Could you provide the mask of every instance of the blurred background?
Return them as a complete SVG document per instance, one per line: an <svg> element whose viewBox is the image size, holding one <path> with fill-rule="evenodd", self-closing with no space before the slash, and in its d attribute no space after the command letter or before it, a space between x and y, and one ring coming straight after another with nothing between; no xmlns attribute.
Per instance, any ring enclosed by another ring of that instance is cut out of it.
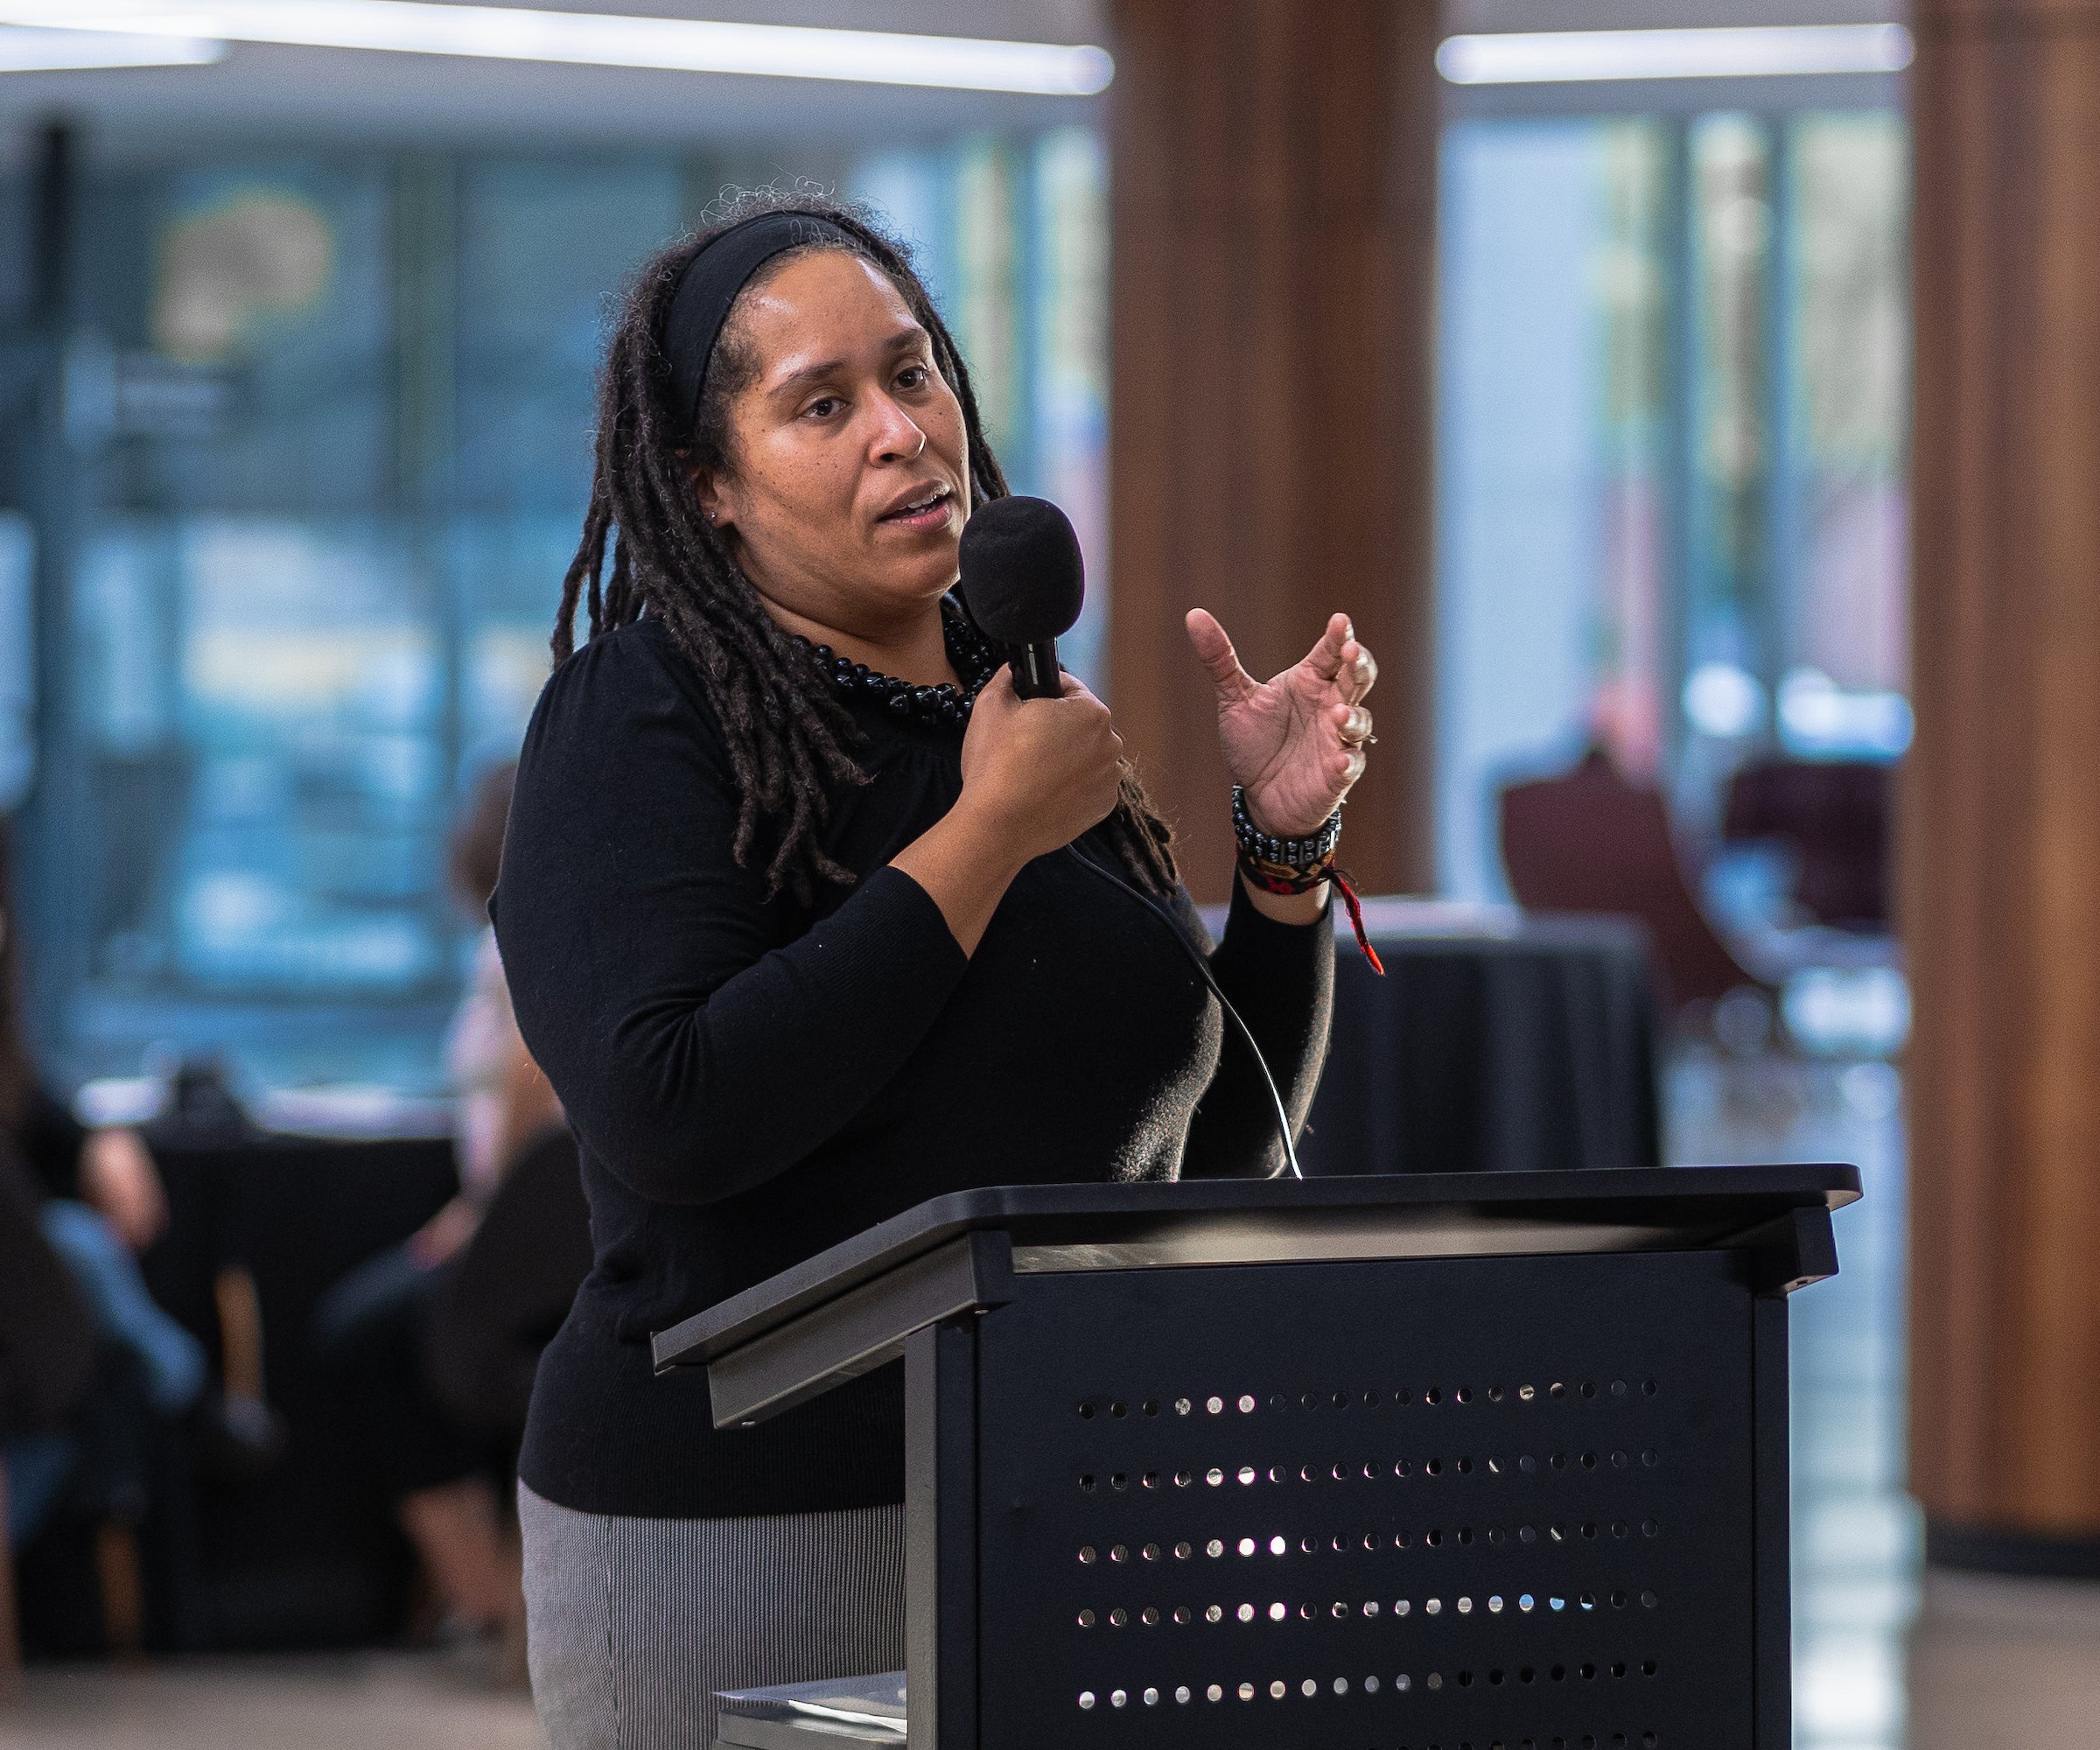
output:
<svg viewBox="0 0 2100 1750"><path fill-rule="evenodd" d="M805 181L872 201L918 245L985 385L992 433L1016 480L1075 507L1100 540L1105 464L1105 154L1088 103L844 86L791 100L792 132L770 82L243 46L212 68L17 79L0 96L13 130L3 201L7 314L18 336L0 590L12 662L5 768L11 802L35 795L39 864L60 872L32 899L35 1005L43 1036L74 1077L136 1074L146 1049L215 1053L256 1088L349 1081L431 1094L439 1034L473 929L444 893L442 845L452 814L482 768L513 756L547 668L550 592L573 551L589 479L593 380L607 304L638 261L695 223L724 188ZM65 332L57 393L38 401L26 332L55 321Z"/></svg>
<svg viewBox="0 0 2100 1750"><path fill-rule="evenodd" d="M1088 606L1064 659L1108 698L1181 828L1197 898L1222 900L1230 865L1202 680L1179 646L1182 609L1214 606L1264 673L1295 659L1339 606L1381 654L1380 758L1352 809L1348 850L1390 977L1344 961L1337 1040L1307 1164L1330 1172L1847 1159L1869 1191L1838 1223L1844 1273L1796 1302L1796 1742L1819 1750L2100 1741L2100 1419L2092 1410L2090 1012L2091 532L2086 487L2050 458L2090 455L2091 194L2074 122L2100 94L2087 35L2032 24L2029 7L1802 0L604 0L545 10L841 31L687 39L640 66L616 31L537 59L455 50L419 12L0 4L0 806L11 816L14 890L0 944L18 964L24 1222L46 1236L103 1340L41 1417L4 1422L13 1576L0 1642L28 1660L0 1745L537 1744L501 1586L511 1404L471 1404L421 1377L426 1320L461 1320L525 1378L572 1284L557 1267L494 1337L472 1298L516 1285L499 1229L582 1242L557 1114L516 1063L478 906L589 482L593 368L624 276L734 188L805 183L865 201L911 245L968 358L1010 480L1066 506L1088 550ZM406 1393L435 1397L463 1455L435 1487L361 1450L356 1418Z"/></svg>

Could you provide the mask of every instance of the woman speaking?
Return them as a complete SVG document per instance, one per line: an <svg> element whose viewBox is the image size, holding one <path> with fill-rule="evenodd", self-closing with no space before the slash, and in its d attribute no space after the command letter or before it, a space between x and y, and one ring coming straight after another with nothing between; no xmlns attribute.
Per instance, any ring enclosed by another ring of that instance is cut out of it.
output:
<svg viewBox="0 0 2100 1750"><path fill-rule="evenodd" d="M894 1669L903 1663L903 1450L901 1369L887 1368L750 1432L715 1432L704 1376L653 1377L648 1335L933 1195L993 1183L1273 1174L1283 1159L1267 1090L1160 912L1107 879L1165 901L1259 1040L1294 1125L1309 1108L1327 1036L1333 953L1326 907L1339 804L1363 767L1374 664L1339 613L1305 661L1264 685L1245 674L1216 620L1191 612L1190 641L1214 678L1243 853L1228 926L1215 951L1178 882L1167 831L1131 775L1108 708L1072 678L1056 699L1021 699L952 592L970 508L1006 491L954 344L902 251L852 208L764 194L647 264L628 299L604 368L592 496L553 640L556 662L525 741L494 915L518 1021L578 1134L597 1262L541 1365L519 1472L534 1690L555 1750L708 1745L717 1688ZM580 597L591 636L571 651Z"/></svg>

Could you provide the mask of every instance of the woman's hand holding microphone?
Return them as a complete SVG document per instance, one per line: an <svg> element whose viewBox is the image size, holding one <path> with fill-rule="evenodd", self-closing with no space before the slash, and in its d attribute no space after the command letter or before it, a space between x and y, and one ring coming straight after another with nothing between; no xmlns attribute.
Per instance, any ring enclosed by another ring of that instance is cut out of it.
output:
<svg viewBox="0 0 2100 1750"><path fill-rule="evenodd" d="M1013 690L1008 669L1002 668L977 695L961 754L962 793L949 814L892 860L932 896L966 955L973 952L1008 886L1026 863L1072 843L1113 811L1119 791L1123 744L1106 706L1068 673L1057 699L1023 699Z"/></svg>
<svg viewBox="0 0 2100 1750"><path fill-rule="evenodd" d="M1003 668L977 696L962 751L962 794L956 808L971 812L991 835L1011 848L1015 869L1073 842L1107 816L1116 805L1124 746L1107 706L1068 672L1062 676L1062 696L1054 700L1019 697Z"/></svg>

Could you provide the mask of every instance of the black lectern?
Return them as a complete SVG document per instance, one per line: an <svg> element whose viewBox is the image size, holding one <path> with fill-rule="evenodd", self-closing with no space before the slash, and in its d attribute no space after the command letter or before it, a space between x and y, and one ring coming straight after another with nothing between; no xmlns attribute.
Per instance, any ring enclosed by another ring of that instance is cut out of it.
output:
<svg viewBox="0 0 2100 1750"><path fill-rule="evenodd" d="M1854 1168L1809 1166L988 1189L932 1200L656 1337L658 1367L706 1365L718 1424L752 1424L903 1354L908 1400L908 1720L860 1708L847 1691L735 1710L724 1744L908 1743L912 1750L1786 1750L1790 1736L1787 1294L1837 1270L1829 1212L1859 1194Z"/></svg>

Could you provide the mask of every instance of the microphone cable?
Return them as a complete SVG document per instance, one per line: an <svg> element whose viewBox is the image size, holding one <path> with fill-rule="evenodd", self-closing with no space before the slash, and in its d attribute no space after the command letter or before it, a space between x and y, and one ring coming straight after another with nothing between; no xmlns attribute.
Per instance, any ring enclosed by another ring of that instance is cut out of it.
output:
<svg viewBox="0 0 2100 1750"><path fill-rule="evenodd" d="M1074 842L1065 847L1082 866L1123 892L1158 917L1190 961L1243 1040L1256 1066L1271 1105L1289 1177L1301 1181L1304 1178L1296 1151L1288 1113L1264 1056L1250 1028L1219 984L1205 956L1187 937L1180 923L1165 904L1088 858Z"/></svg>

